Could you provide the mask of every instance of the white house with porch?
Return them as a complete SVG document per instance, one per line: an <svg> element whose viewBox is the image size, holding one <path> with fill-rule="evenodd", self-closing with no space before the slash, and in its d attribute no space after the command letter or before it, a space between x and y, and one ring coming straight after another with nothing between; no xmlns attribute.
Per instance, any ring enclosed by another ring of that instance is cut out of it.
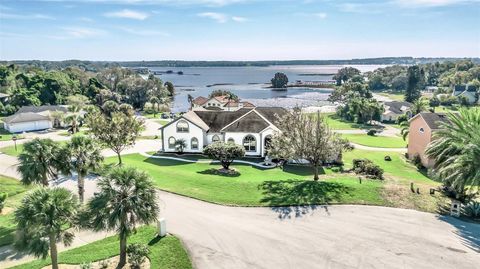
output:
<svg viewBox="0 0 480 269"><path fill-rule="evenodd" d="M283 108L267 107L257 107L249 109L244 108L234 111L190 111L161 128L162 136L162 146L161 151L166 152L177 152L176 141L182 139L186 141L186 146L183 151L190 153L201 153L204 147L213 142L220 141L235 143L244 146L247 156L266 156L266 149L274 133L280 131L275 124L277 117L281 117L288 111Z"/></svg>

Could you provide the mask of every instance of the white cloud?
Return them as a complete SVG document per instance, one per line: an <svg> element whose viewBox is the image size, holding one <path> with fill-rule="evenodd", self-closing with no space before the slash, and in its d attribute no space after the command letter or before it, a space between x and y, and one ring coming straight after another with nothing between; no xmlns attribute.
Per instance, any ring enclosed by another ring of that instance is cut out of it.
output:
<svg viewBox="0 0 480 269"><path fill-rule="evenodd" d="M160 4L176 6L196 5L205 6L225 6L238 3L254 1L252 0L83 0L83 2L97 3L135 5L149 4L151 5ZM80 0L40 0L46 2L77 2Z"/></svg>
<svg viewBox="0 0 480 269"><path fill-rule="evenodd" d="M232 18L230 18L234 21L239 22L244 22L248 20L247 18L238 16L232 16Z"/></svg>
<svg viewBox="0 0 480 269"><path fill-rule="evenodd" d="M214 20L219 23L225 23L229 21L239 22L239 23L248 21L248 19L244 17L238 16L231 16L223 13L211 12L206 12L202 13L198 13L197 16Z"/></svg>
<svg viewBox="0 0 480 269"><path fill-rule="evenodd" d="M219 23L224 23L228 21L228 19L227 15L221 13L211 12L206 12L197 14L199 17L209 18L218 22Z"/></svg>
<svg viewBox="0 0 480 269"><path fill-rule="evenodd" d="M105 33L104 31L96 29L80 27L62 27L63 31L64 29L64 34L59 36L50 36L51 38L60 39L71 39L78 38L78 39L95 37L104 35Z"/></svg>
<svg viewBox="0 0 480 269"><path fill-rule="evenodd" d="M0 18L3 19L22 19L26 20L31 19L38 19L51 20L56 19L51 16L43 14L24 14L8 13L0 12Z"/></svg>
<svg viewBox="0 0 480 269"><path fill-rule="evenodd" d="M85 22L93 22L95 21L91 18L87 17L80 17L79 20Z"/></svg>
<svg viewBox="0 0 480 269"><path fill-rule="evenodd" d="M136 29L124 27L120 28L118 28L128 33L141 36L162 36L166 37L171 35L167 32L160 31L156 30L142 29Z"/></svg>
<svg viewBox="0 0 480 269"><path fill-rule="evenodd" d="M480 1L478 0L394 0L393 2L403 7L430 7L447 6L456 4L469 3L479 3Z"/></svg>
<svg viewBox="0 0 480 269"><path fill-rule="evenodd" d="M149 17L149 14L143 12L126 9L122 9L124 10L118 11L105 13L104 15L105 17L118 18L123 18L139 20L144 20Z"/></svg>
<svg viewBox="0 0 480 269"><path fill-rule="evenodd" d="M312 14L314 15L314 16L319 18L322 19L328 18L327 17L327 13L321 12L319 13Z"/></svg>

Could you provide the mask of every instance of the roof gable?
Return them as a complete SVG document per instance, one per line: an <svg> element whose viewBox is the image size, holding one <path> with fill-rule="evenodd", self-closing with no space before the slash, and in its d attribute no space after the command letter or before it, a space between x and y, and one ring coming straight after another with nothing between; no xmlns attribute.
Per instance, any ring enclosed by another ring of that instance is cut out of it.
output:
<svg viewBox="0 0 480 269"><path fill-rule="evenodd" d="M3 119L4 122L8 124L13 123L27 122L45 120L49 120L51 119L47 116L42 115L37 113L30 112L18 113L18 112L15 114L10 116Z"/></svg>
<svg viewBox="0 0 480 269"><path fill-rule="evenodd" d="M209 132L219 132L223 128L229 124L236 120L250 111L252 109L240 109L236 111L193 111L209 128Z"/></svg>
<svg viewBox="0 0 480 269"><path fill-rule="evenodd" d="M442 113L431 113L423 112L418 114L411 119L410 118L410 122L415 120L419 118L423 119L423 120L431 130L441 129L441 124L445 122L448 122L448 118L446 114Z"/></svg>
<svg viewBox="0 0 480 269"><path fill-rule="evenodd" d="M266 121L259 115L252 110L252 112L247 114L234 122L222 130L224 132L241 132L258 133L268 127L270 124Z"/></svg>

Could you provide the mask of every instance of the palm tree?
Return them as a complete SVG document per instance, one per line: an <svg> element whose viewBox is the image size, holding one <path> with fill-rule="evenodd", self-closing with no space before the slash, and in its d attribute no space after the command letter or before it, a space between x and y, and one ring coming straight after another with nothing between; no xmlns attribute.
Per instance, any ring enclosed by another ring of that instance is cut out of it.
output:
<svg viewBox="0 0 480 269"><path fill-rule="evenodd" d="M150 100L150 102L152 105L154 117L155 118L157 113L159 109L160 100L156 97L151 97Z"/></svg>
<svg viewBox="0 0 480 269"><path fill-rule="evenodd" d="M192 95L188 94L187 98L189 105L190 103L190 108L194 107L193 106L193 101L194 99Z"/></svg>
<svg viewBox="0 0 480 269"><path fill-rule="evenodd" d="M87 216L90 221L90 225L95 231L104 230L115 230L118 234L120 238L120 260L117 268L122 268L126 262L126 256L127 238L136 231L137 225L146 224L150 224L157 221L159 210L156 192L150 177L144 172L131 167L116 167L106 176L99 180L98 185L100 192L91 199L88 203L88 207Z"/></svg>
<svg viewBox="0 0 480 269"><path fill-rule="evenodd" d="M19 166L16 168L21 175L21 183L28 185L34 183L42 183L45 187L49 185L49 179L57 177L60 170L68 165L68 159L61 156L61 147L51 139L42 139L36 138L31 141L24 143L23 151L19 156Z"/></svg>
<svg viewBox="0 0 480 269"><path fill-rule="evenodd" d="M421 99L417 99L412 105L412 108L411 108L413 115L415 115L427 110L428 108L428 104L425 100Z"/></svg>
<svg viewBox="0 0 480 269"><path fill-rule="evenodd" d="M72 243L74 235L71 231L64 228L74 226L77 213L79 207L77 197L66 189L57 187L53 188L48 188L42 187L27 194L23 199L19 207L15 210L14 217L17 227L17 238L15 244L17 248L35 256L45 259L50 251L51 260L53 269L58 269L57 248L57 243L60 242L67 246Z"/></svg>
<svg viewBox="0 0 480 269"><path fill-rule="evenodd" d="M175 148L176 148L178 152L183 153L184 149L187 147L187 143L185 139L177 139L175 142Z"/></svg>
<svg viewBox="0 0 480 269"><path fill-rule="evenodd" d="M99 169L101 164L103 160L100 149L93 139L89 137L85 136L73 136L71 140L67 144L65 148L65 152L67 157L72 161L69 166L65 170L69 173L73 171L77 172L78 182L78 189L79 199L82 204L84 200L84 180L85 176L87 176L89 172Z"/></svg>
<svg viewBox="0 0 480 269"><path fill-rule="evenodd" d="M402 126L401 133L402 137L405 142L407 137L408 137L409 133L409 121L402 121L399 125L401 128Z"/></svg>
<svg viewBox="0 0 480 269"><path fill-rule="evenodd" d="M453 188L456 192L457 199L464 200L468 191L469 186L473 188L480 186L480 112L480 108L474 108L470 109L463 109L458 113L449 113L448 116L449 121L442 124L442 129L434 133L434 139L428 146L426 150L426 155L435 160L435 168L436 174L440 177L446 186Z"/></svg>
<svg viewBox="0 0 480 269"><path fill-rule="evenodd" d="M82 121L83 117L78 113L72 113L65 117L64 121L65 123L70 125L69 131L73 134L77 133L79 130L80 122Z"/></svg>

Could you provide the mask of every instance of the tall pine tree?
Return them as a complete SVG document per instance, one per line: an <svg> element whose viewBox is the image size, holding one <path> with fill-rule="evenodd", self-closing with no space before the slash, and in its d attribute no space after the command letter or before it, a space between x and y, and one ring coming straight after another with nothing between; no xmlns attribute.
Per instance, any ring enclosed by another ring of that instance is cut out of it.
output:
<svg viewBox="0 0 480 269"><path fill-rule="evenodd" d="M424 72L420 67L415 65L416 66L411 66L408 68L407 75L407 88L405 94L405 101L413 103L421 97L421 91L424 87L425 83L425 77Z"/></svg>

